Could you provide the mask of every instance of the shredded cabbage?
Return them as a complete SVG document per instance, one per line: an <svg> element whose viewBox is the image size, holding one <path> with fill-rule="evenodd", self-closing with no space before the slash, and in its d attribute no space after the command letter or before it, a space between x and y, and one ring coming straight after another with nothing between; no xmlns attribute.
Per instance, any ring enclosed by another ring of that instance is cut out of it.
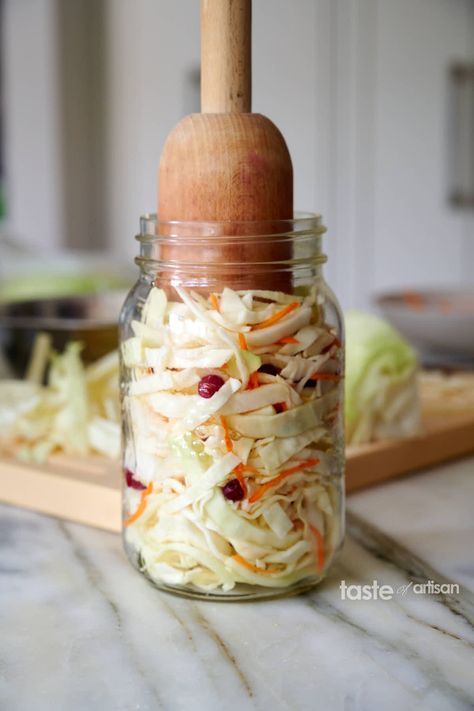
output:
<svg viewBox="0 0 474 711"><path fill-rule="evenodd" d="M73 455L102 454L117 459L120 453L120 411L118 391L118 354L112 353L84 369L80 356L81 346L77 343L70 343L62 354L52 354L47 386L25 381L0 380L0 451L5 454L40 463L46 461L52 452L59 451Z"/></svg>
<svg viewBox="0 0 474 711"><path fill-rule="evenodd" d="M237 392L228 400L226 404L221 410L221 414L225 415L237 413L243 413L262 408L272 404L284 402L288 399L288 387L280 383L262 385L255 389Z"/></svg>
<svg viewBox="0 0 474 711"><path fill-rule="evenodd" d="M310 429L321 426L323 415L331 411L337 403L338 395L336 390L332 390L323 396L299 406L269 417L251 413L244 415L233 415L228 418L230 426L242 435L260 438L273 436L278 437L293 437Z"/></svg>
<svg viewBox="0 0 474 711"><path fill-rule="evenodd" d="M267 442L262 441L256 445L255 450L257 455L261 460L266 471L269 472L276 470L310 444L315 443L325 435L326 429L322 427L313 428L300 435L284 437L285 438L272 438Z"/></svg>
<svg viewBox="0 0 474 711"><path fill-rule="evenodd" d="M161 289L155 288L150 291L142 311L142 318L143 324L156 329L162 324L164 319L167 305L167 300L166 293Z"/></svg>
<svg viewBox="0 0 474 711"><path fill-rule="evenodd" d="M263 512L263 516L267 524L278 537L283 541L293 527L293 524L291 520L278 502L274 502L271 506L267 507Z"/></svg>
<svg viewBox="0 0 474 711"><path fill-rule="evenodd" d="M339 403L339 376L322 384L310 379L315 372L340 373L341 349L333 345L334 333L321 317L321 298L316 289L302 296L270 291L237 292L228 288L208 299L181 286L175 288L180 301L172 301L153 287L143 310L141 326L133 326L133 336L122 345L122 357L130 372L122 404L132 442L126 443L125 464L144 486L153 485L143 512L126 527L125 538L137 552L145 572L159 584L228 592L239 584L281 588L322 574L321 560L328 561L338 543L333 505L338 499L338 440L334 423ZM218 376L215 392L207 399L198 395L199 380L206 375ZM134 489L126 490L125 505L130 514L137 510L139 497ZM225 496L228 484L242 487L237 500ZM317 528L324 550L319 550L313 531Z"/></svg>
<svg viewBox="0 0 474 711"><path fill-rule="evenodd" d="M249 347L260 346L266 346L274 344L285 337L291 336L301 328L309 324L312 313L311 308L307 307L300 307L281 320L274 324L258 330L252 331L245 336Z"/></svg>
<svg viewBox="0 0 474 711"><path fill-rule="evenodd" d="M224 315L229 322L233 323L237 326L247 326L259 323L265 320L275 313L276 309L274 303L268 304L261 304L260 308L254 310L253 305L249 307L246 306L243 298L233 290L228 288L224 288L220 301L220 313Z"/></svg>
<svg viewBox="0 0 474 711"><path fill-rule="evenodd" d="M169 513L176 511L191 503L196 502L205 494L224 481L229 473L233 471L240 461L236 455L229 452L215 462L204 472L200 478L196 480L189 486L185 492L176 497L168 504L164 505L163 510Z"/></svg>

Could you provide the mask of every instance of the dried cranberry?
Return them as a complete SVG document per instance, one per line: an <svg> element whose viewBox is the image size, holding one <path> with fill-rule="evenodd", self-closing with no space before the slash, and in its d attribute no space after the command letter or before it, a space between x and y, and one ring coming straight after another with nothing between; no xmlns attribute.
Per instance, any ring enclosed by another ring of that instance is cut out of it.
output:
<svg viewBox="0 0 474 711"><path fill-rule="evenodd" d="M124 472L125 477L127 486L138 490L144 490L146 487L139 481L135 478L133 474L129 469L125 469Z"/></svg>
<svg viewBox="0 0 474 711"><path fill-rule="evenodd" d="M264 373L271 375L276 375L279 373L279 369L274 366L275 365L269 364L264 364L259 368L259 372Z"/></svg>
<svg viewBox="0 0 474 711"><path fill-rule="evenodd" d="M286 403L274 403L274 405L273 406L277 414L279 414L285 411L286 411L287 407L286 408Z"/></svg>
<svg viewBox="0 0 474 711"><path fill-rule="evenodd" d="M222 489L224 497L231 501L235 502L240 501L244 498L244 492L241 484L238 479L234 478L227 482Z"/></svg>
<svg viewBox="0 0 474 711"><path fill-rule="evenodd" d="M224 380L218 375L210 374L203 377L200 381L198 385L198 394L202 397L207 399L212 397L224 384Z"/></svg>

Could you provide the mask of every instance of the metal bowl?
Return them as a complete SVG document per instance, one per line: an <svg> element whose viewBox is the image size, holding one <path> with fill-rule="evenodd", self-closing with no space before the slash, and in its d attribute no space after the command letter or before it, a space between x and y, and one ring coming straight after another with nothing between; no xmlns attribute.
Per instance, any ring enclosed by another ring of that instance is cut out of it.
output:
<svg viewBox="0 0 474 711"><path fill-rule="evenodd" d="M36 336L42 332L50 335L52 348L61 352L69 341L79 341L83 344L82 358L86 363L94 361L117 347L118 339L118 318L126 293L122 291L111 291L95 295L34 300L0 304L0 342L8 364L15 375L22 377L26 370Z"/></svg>
<svg viewBox="0 0 474 711"><path fill-rule="evenodd" d="M439 356L457 358L468 361L474 361L474 289L406 289L400 291L383 294L376 299L376 303L384 316L426 357Z"/></svg>

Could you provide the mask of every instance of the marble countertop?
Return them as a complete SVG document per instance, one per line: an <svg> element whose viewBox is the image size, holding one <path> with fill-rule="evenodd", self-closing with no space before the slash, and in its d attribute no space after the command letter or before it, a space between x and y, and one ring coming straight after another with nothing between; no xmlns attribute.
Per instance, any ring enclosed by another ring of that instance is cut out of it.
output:
<svg viewBox="0 0 474 711"><path fill-rule="evenodd" d="M121 710L218 711L362 711L397 710L457 711L472 709L474 702L473 648L474 588L473 532L474 464L472 457L350 496L348 503L348 534L344 548L329 578L314 592L297 598L260 603L213 603L184 600L156 591L126 562L118 536L1 505L0 509L0 708L10 711L117 711ZM348 585L387 585L393 592L391 599L348 600L359 588L349 588L342 600L341 581ZM414 591L429 580L445 584L460 583L460 590L438 595Z"/></svg>

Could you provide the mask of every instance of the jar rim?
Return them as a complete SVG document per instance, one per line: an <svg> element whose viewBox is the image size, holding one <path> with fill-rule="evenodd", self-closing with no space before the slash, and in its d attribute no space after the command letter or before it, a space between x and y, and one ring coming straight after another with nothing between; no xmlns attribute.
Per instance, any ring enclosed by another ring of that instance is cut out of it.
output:
<svg viewBox="0 0 474 711"><path fill-rule="evenodd" d="M285 219L250 221L194 221L160 220L156 213L146 213L140 217L140 232L135 238L141 243L166 243L175 239L192 241L196 239L208 238L231 239L233 243L240 240L248 241L253 238L259 240L266 237L271 237L278 240L303 238L312 235L316 236L324 234L328 229L323 225L321 215L316 213L296 211L292 219Z"/></svg>

